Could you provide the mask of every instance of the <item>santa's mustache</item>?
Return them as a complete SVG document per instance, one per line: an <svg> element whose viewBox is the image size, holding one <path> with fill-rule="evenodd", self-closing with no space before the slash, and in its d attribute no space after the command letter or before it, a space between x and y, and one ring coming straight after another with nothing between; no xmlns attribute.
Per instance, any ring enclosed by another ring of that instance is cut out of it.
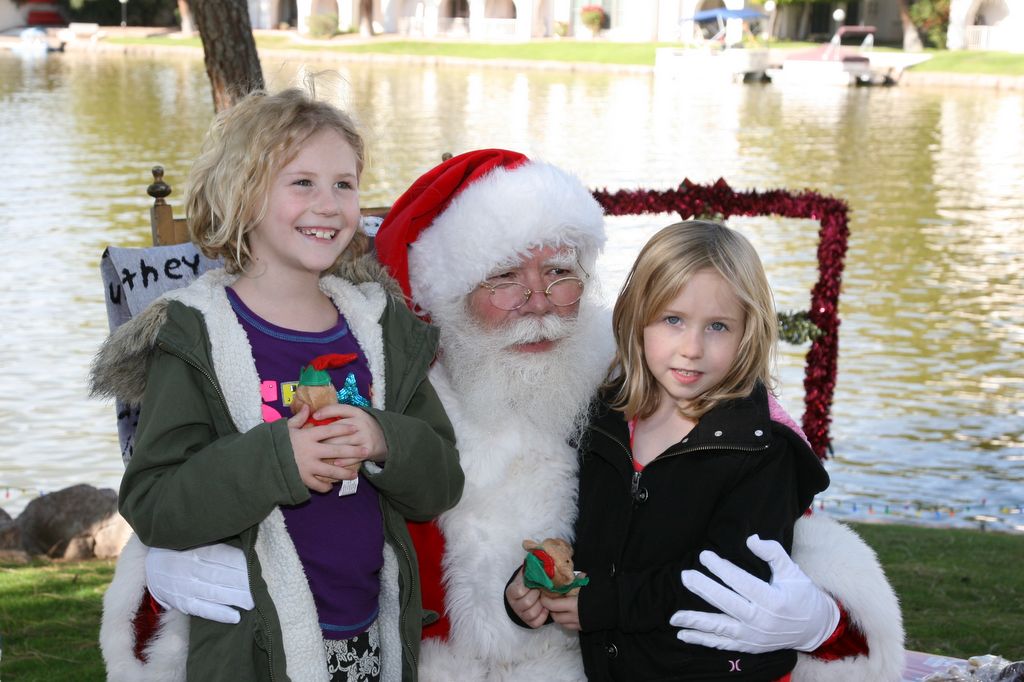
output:
<svg viewBox="0 0 1024 682"><path fill-rule="evenodd" d="M552 313L540 317L527 317L515 320L492 332L495 337L501 339L507 347L546 341L556 341L568 337L576 327L576 317L565 317Z"/></svg>

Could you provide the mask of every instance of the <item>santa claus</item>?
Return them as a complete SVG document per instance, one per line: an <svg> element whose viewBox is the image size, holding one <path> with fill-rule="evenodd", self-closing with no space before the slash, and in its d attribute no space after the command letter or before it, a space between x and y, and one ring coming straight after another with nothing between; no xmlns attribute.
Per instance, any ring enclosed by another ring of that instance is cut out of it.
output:
<svg viewBox="0 0 1024 682"><path fill-rule="evenodd" d="M508 578L523 559L523 538L571 537L576 507L577 457L571 441L606 370L611 351L609 328L591 274L604 241L603 212L586 188L574 177L556 167L501 150L484 150L455 157L421 177L394 205L376 236L377 256L403 286L415 310L423 311L440 330L442 353L429 375L455 427L466 481L460 504L432 525L412 528L420 563L425 608L439 611L439 621L425 628L420 670L424 680L546 679L555 680L584 679L575 634L554 626L534 632L514 625L504 612L503 591Z"/></svg>

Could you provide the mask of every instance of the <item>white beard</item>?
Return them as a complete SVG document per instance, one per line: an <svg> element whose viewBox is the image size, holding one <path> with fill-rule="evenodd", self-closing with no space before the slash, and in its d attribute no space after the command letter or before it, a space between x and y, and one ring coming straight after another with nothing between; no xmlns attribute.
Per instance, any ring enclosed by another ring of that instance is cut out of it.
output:
<svg viewBox="0 0 1024 682"><path fill-rule="evenodd" d="M607 342L611 334L598 309L584 300L577 317L567 318L552 314L541 317L525 317L498 329L486 329L473 320L462 301L432 313L434 321L440 328L444 364L453 388L459 393L462 412L471 420L521 422L532 430L565 440L575 440L586 423L589 405L608 359ZM531 353L515 351L512 346L545 340L557 341L551 351Z"/></svg>
<svg viewBox="0 0 1024 682"><path fill-rule="evenodd" d="M462 500L437 520L446 543L442 565L451 630L448 640L424 643L419 676L426 682L455 679L477 679L491 682L547 679L573 682L584 679L576 634L551 624L533 631L517 626L506 615L502 599L505 583L523 560L522 540L555 537L571 539L576 510L577 454L567 440L585 424L588 407L605 372L610 355L611 337L607 316L596 306L574 319L533 320L490 332L473 323L461 302L455 307L432 311L433 320L442 330L442 359L431 369L431 380L453 424L465 479ZM526 353L509 350L509 345L558 338L558 343L548 352Z"/></svg>

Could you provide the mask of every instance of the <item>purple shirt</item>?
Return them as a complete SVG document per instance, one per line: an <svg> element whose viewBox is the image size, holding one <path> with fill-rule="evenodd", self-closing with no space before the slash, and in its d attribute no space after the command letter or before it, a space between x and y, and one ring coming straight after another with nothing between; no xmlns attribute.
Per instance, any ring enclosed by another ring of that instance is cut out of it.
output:
<svg viewBox="0 0 1024 682"><path fill-rule="evenodd" d="M287 528L297 550L313 595L324 637L328 639L349 639L367 630L377 616L380 586L379 572L383 562L383 524L377 490L360 473L357 493L345 496L337 495L341 484L335 484L329 493L310 491L311 499L299 505L281 507ZM268 422L291 416L290 404L301 369L316 357L328 353L356 353L359 357L345 367L327 370L342 402L369 407L372 393L371 377L365 356L341 315L333 328L317 333L293 331L276 326L262 319L245 306L232 289L227 288L228 298L249 340L261 384L263 419Z"/></svg>

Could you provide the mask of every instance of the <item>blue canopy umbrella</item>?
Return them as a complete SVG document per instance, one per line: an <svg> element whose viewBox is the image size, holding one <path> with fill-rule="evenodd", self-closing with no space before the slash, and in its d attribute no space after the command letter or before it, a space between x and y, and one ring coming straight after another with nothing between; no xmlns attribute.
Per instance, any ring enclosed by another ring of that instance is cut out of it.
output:
<svg viewBox="0 0 1024 682"><path fill-rule="evenodd" d="M722 7L701 11L688 18L682 19L680 23L690 21L697 23L713 21L717 22L718 31L710 40L717 41L724 37L726 29L726 21L730 19L737 19L745 21L767 18L767 15L757 10L747 8L739 9L730 9Z"/></svg>
<svg viewBox="0 0 1024 682"><path fill-rule="evenodd" d="M747 8L736 10L721 7L699 12L684 20L699 22L715 20L722 22L729 19L741 19L745 20L765 18L767 15L759 11Z"/></svg>

